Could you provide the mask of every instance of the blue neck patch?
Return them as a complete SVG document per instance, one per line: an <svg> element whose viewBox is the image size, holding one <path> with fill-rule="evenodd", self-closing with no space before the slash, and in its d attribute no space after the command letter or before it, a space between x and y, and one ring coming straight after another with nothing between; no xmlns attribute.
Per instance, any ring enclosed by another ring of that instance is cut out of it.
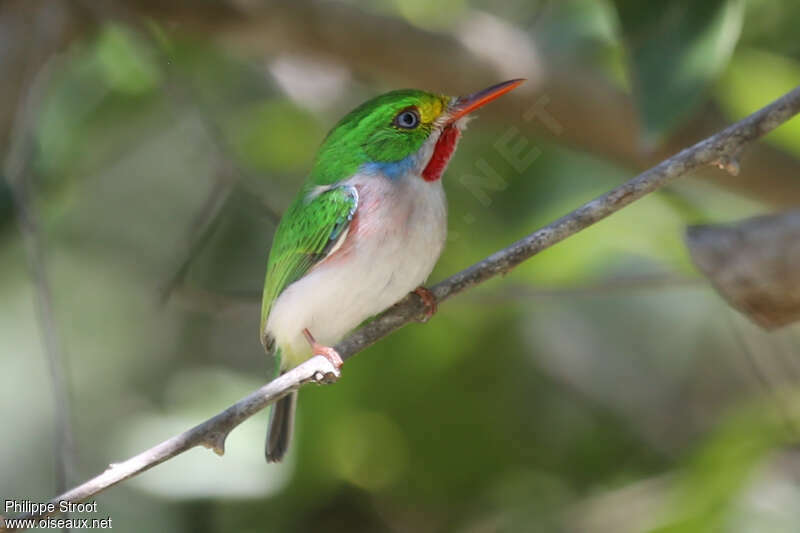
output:
<svg viewBox="0 0 800 533"><path fill-rule="evenodd" d="M373 174L382 174L393 180L397 179L407 174L412 171L416 163L416 154L412 154L401 160L389 162L369 162L362 165L360 171L364 173Z"/></svg>

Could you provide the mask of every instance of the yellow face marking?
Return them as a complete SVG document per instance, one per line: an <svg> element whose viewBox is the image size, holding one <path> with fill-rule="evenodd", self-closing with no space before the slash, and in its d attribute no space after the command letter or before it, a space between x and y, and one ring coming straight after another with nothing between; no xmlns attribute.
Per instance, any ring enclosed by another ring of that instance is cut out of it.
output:
<svg viewBox="0 0 800 533"><path fill-rule="evenodd" d="M426 100L419 105L420 118L422 123L428 124L433 122L440 116L444 109L444 104L443 97L434 96Z"/></svg>

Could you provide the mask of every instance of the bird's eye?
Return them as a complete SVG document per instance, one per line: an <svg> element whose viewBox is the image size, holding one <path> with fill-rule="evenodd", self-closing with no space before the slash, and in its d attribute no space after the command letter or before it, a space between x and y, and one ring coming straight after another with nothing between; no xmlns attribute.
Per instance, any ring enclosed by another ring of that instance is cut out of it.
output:
<svg viewBox="0 0 800 533"><path fill-rule="evenodd" d="M420 122L420 118L416 109L408 108L398 113L394 120L394 124L400 128L409 129L416 128Z"/></svg>

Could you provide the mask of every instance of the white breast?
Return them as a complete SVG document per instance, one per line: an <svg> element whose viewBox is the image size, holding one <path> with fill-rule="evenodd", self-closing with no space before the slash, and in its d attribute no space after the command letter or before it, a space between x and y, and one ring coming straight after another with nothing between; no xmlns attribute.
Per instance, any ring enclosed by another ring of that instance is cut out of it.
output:
<svg viewBox="0 0 800 533"><path fill-rule="evenodd" d="M283 368L295 366L310 356L310 349L301 332L307 327L320 343L331 346L366 319L388 308L424 282L432 270L444 246L446 235L446 200L441 181L427 182L418 176L408 175L394 180L374 175L357 175L343 183L355 185L359 192L359 205L346 239L339 249L312 269L308 274L285 289L272 306L266 327L283 351Z"/></svg>

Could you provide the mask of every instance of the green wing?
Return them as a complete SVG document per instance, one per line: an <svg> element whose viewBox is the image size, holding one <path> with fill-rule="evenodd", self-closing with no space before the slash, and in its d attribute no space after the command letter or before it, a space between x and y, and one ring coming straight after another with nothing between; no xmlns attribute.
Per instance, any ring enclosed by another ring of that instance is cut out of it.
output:
<svg viewBox="0 0 800 533"><path fill-rule="evenodd" d="M319 193L301 193L283 216L276 231L269 257L262 304L261 323L261 333L262 341L269 352L272 348L272 340L267 338L265 330L266 323L272 304L284 289L307 273L309 269L326 256L349 225L358 203L358 193L354 186L336 186Z"/></svg>

